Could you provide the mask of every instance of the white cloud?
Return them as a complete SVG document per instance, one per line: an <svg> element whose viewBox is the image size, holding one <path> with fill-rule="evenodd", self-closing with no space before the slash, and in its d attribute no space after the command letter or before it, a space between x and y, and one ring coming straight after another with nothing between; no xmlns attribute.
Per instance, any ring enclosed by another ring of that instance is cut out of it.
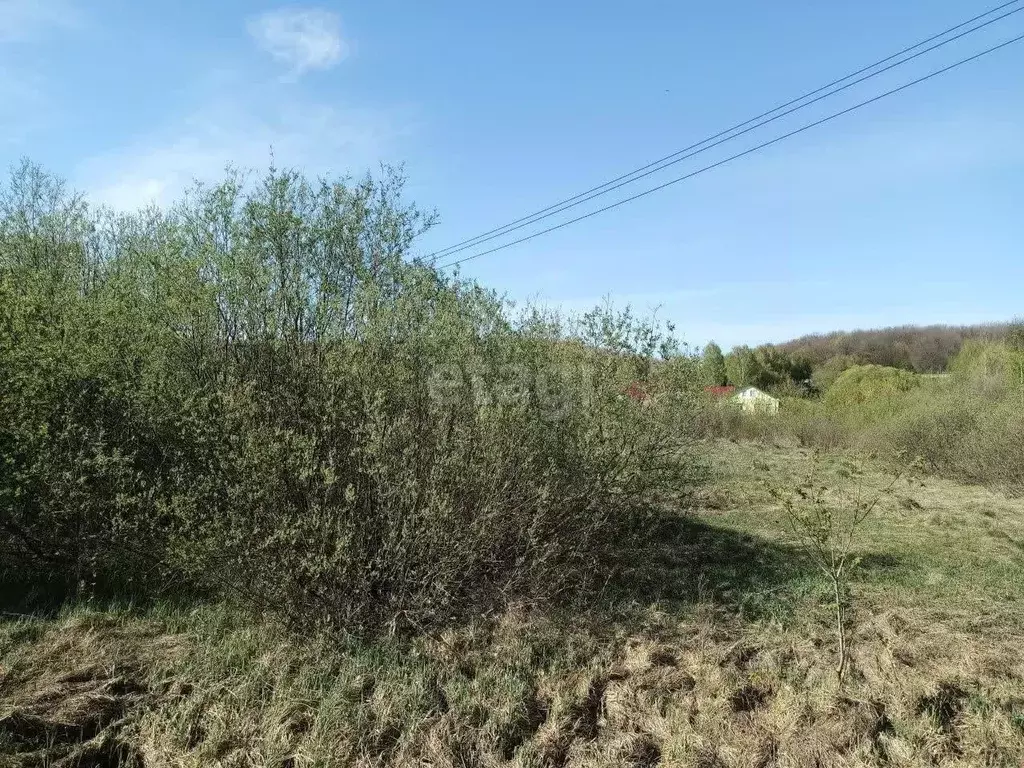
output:
<svg viewBox="0 0 1024 768"><path fill-rule="evenodd" d="M259 46L277 60L287 65L295 76L314 69L327 69L335 65L348 55L350 47L342 37L340 20L338 15L326 10L309 8L305 9L281 9L269 11L248 21L248 31Z"/></svg>
<svg viewBox="0 0 1024 768"><path fill-rule="evenodd" d="M280 168L296 168L311 176L357 174L395 156L395 142L409 131L410 117L403 109L369 109L329 102L282 82L253 77L252 69L230 59L193 85L193 101L186 109L161 120L158 126L128 139L122 139L88 157L71 173L71 181L95 204L104 204L119 210L136 210L152 203L166 206L176 201L193 182L222 180L226 166L259 172L273 162ZM276 10L249 21L250 32L263 48L292 68L293 74L338 62L346 53L337 16L325 10Z"/></svg>
<svg viewBox="0 0 1024 768"><path fill-rule="evenodd" d="M80 27L83 22L83 17L77 9L63 0L0 0L0 43L21 42L29 41L52 29L68 29Z"/></svg>
<svg viewBox="0 0 1024 768"><path fill-rule="evenodd" d="M77 186L86 190L90 200L121 210L135 210L153 202L163 205L173 202L195 180L219 180L228 164L241 168L266 169L272 156L279 167L296 167L307 173L339 175L362 171L380 161L395 133L389 116L366 110L344 109L303 102L273 100L273 109L262 108L253 99L253 104L206 105L169 129L141 139L133 145L91 158L80 166L74 177Z"/></svg>

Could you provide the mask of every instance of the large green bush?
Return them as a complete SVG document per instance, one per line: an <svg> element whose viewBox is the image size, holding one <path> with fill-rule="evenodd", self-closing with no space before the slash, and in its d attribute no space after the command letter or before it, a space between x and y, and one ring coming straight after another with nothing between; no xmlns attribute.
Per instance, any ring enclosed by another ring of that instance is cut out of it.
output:
<svg viewBox="0 0 1024 768"><path fill-rule="evenodd" d="M861 407L885 406L900 398L920 384L920 377L914 373L900 369L876 365L861 365L850 367L837 377L824 396L824 401L828 406L839 409Z"/></svg>
<svg viewBox="0 0 1024 768"><path fill-rule="evenodd" d="M693 483L695 463L686 457L692 433L691 397L658 396L641 401L623 394L638 380L685 391L696 370L687 363L653 365L672 354L673 343L653 325L606 307L572 321L529 310L518 315L491 292L411 260L411 245L432 219L402 202L402 177L392 172L353 183L308 181L297 174L273 170L255 185L234 174L217 186L197 188L170 210L126 215L94 211L28 164L16 173L0 204L0 419L1 554L28 578L82 590L219 594L280 616L297 626L369 632L430 626L514 602L570 598L607 579L619 556L648 532L653 504Z"/></svg>
<svg viewBox="0 0 1024 768"><path fill-rule="evenodd" d="M952 363L950 376L933 380L914 393L900 413L877 431L873 441L878 449L921 458L932 470L969 481L998 485L1012 489L1021 488L1024 475L1024 422L1021 417L1024 400L1024 381L1021 376L1024 355L1002 342L968 341Z"/></svg>

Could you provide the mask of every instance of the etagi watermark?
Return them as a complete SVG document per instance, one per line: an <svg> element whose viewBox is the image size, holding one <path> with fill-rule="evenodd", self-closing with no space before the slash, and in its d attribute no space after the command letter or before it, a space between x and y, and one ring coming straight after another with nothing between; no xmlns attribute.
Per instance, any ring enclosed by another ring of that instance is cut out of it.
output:
<svg viewBox="0 0 1024 768"><path fill-rule="evenodd" d="M478 408L514 408L531 407L537 409L544 419L554 421L566 418L575 410L593 408L602 392L608 392L608 388L603 386L599 370L594 366L586 365L539 368L512 363L495 366L480 365L468 366L453 363L439 365L432 369L428 381L429 396L438 405L450 405L469 401Z"/></svg>

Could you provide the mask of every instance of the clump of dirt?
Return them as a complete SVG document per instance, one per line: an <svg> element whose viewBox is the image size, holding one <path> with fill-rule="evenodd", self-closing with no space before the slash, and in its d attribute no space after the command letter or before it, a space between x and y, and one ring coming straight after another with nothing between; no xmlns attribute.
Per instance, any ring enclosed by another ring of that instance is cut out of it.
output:
<svg viewBox="0 0 1024 768"><path fill-rule="evenodd" d="M675 651L669 647L663 646L659 646L652 649L649 654L649 662L652 666L673 667L677 666L678 662Z"/></svg>
<svg viewBox="0 0 1024 768"><path fill-rule="evenodd" d="M710 488L697 491L693 494L692 503L693 507L697 509L712 512L720 512L729 509L733 504L732 500L727 490L719 488Z"/></svg>
<svg viewBox="0 0 1024 768"><path fill-rule="evenodd" d="M760 648L743 644L739 644L731 648L725 656L722 662L722 666L732 665L737 669L743 671L747 670L760 653Z"/></svg>
<svg viewBox="0 0 1024 768"><path fill-rule="evenodd" d="M919 510L923 508L922 504L912 497L906 496L898 496L898 502L900 507L906 510Z"/></svg>
<svg viewBox="0 0 1024 768"><path fill-rule="evenodd" d="M779 754L779 746L776 738L770 736L762 741L758 748L756 758L754 764L756 768L772 768L777 765Z"/></svg>
<svg viewBox="0 0 1024 768"><path fill-rule="evenodd" d="M654 768L660 764L662 755L661 748L657 741L650 733L638 733L626 737L620 744L615 754L617 764L631 768Z"/></svg>
<svg viewBox="0 0 1024 768"><path fill-rule="evenodd" d="M846 755L866 740L872 752L881 758L885 758L884 735L893 733L894 728L889 718L885 704L872 700L863 700L841 697L836 700L823 729L823 734L827 734L827 740L838 753Z"/></svg>
<svg viewBox="0 0 1024 768"><path fill-rule="evenodd" d="M591 680L584 698L574 706L571 717L573 724L573 732L576 737L586 740L591 740L597 737L600 717L604 706L604 697L610 680L605 676L597 676Z"/></svg>
<svg viewBox="0 0 1024 768"><path fill-rule="evenodd" d="M364 674L359 676L354 683L353 688L354 697L359 701L365 704L370 702L375 692L377 684L375 677L371 674Z"/></svg>
<svg viewBox="0 0 1024 768"><path fill-rule="evenodd" d="M917 714L926 714L932 717L944 734L951 735L955 730L955 720L962 710L964 702L969 698L968 693L954 683L942 682L937 687L933 694L919 697L916 710Z"/></svg>
<svg viewBox="0 0 1024 768"><path fill-rule="evenodd" d="M695 768L726 768L726 764L722 759L717 751L709 748L704 750L699 753L695 764Z"/></svg>
<svg viewBox="0 0 1024 768"><path fill-rule="evenodd" d="M729 700L733 713L748 713L757 710L769 701L773 692L767 687L752 684L748 684L733 692Z"/></svg>

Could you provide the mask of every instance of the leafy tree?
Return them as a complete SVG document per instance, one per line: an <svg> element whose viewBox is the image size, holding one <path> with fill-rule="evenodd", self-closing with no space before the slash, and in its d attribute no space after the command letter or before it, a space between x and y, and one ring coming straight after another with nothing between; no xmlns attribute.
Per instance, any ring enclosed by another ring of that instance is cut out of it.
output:
<svg viewBox="0 0 1024 768"><path fill-rule="evenodd" d="M806 380L809 367L805 361L795 362L778 348L773 345L762 345L754 349L747 346L735 347L725 359L729 382L738 386L754 386L765 391L782 388L795 382Z"/></svg>
<svg viewBox="0 0 1024 768"><path fill-rule="evenodd" d="M750 385L756 372L756 363L752 349L744 344L732 349L725 359L728 383L740 387Z"/></svg>
<svg viewBox="0 0 1024 768"><path fill-rule="evenodd" d="M973 341L966 342L961 351L951 364L950 369L953 375L963 383L968 383L976 391L986 391L990 397L998 398L999 390L1008 386L1018 391L1018 397L1024 402L1024 326L1011 326L1004 343Z"/></svg>
<svg viewBox="0 0 1024 768"><path fill-rule="evenodd" d="M797 355L790 357L790 376L794 383L801 384L812 379L813 372L813 366L809 359L803 356Z"/></svg>
<svg viewBox="0 0 1024 768"><path fill-rule="evenodd" d="M751 377L751 383L760 389L765 390L775 389L793 381L793 367L790 358L773 345L761 345L754 350L754 367Z"/></svg>
<svg viewBox="0 0 1024 768"><path fill-rule="evenodd" d="M702 370L705 381L712 386L724 386L729 382L726 365L726 360L721 348L712 340L703 350L702 361Z"/></svg>
<svg viewBox="0 0 1024 768"><path fill-rule="evenodd" d="M811 377L813 386L821 393L827 392L843 372L858 364L857 358L847 355L841 355L831 358L813 370Z"/></svg>
<svg viewBox="0 0 1024 768"><path fill-rule="evenodd" d="M1012 352L1012 359L1010 363L1011 375L1015 385L1018 389L1020 398L1024 403L1024 320L1015 320L1011 325L1007 334L1007 345Z"/></svg>

